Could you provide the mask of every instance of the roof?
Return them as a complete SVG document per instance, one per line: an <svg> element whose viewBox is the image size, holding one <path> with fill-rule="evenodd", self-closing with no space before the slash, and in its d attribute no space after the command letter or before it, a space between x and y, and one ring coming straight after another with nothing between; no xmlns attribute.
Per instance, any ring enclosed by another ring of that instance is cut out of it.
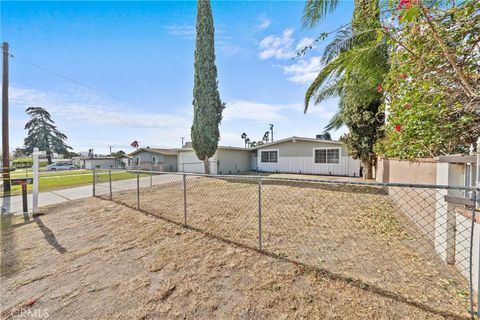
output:
<svg viewBox="0 0 480 320"><path fill-rule="evenodd" d="M176 149L171 149L153 148L139 148L128 155L132 156L140 152L148 152L162 155L167 156L172 156L177 155L177 152L173 150L175 150Z"/></svg>
<svg viewBox="0 0 480 320"><path fill-rule="evenodd" d="M324 140L313 138L299 137L293 136L288 138L287 138L275 141L275 142L265 144L257 146L250 149L254 150L266 147L270 147L270 146L279 144L292 141L292 142L299 141L303 141L321 143L326 144L343 145L343 143L339 141L333 140Z"/></svg>
<svg viewBox="0 0 480 320"><path fill-rule="evenodd" d="M85 160L115 160L120 158L114 157L105 156L103 157L73 157L72 160L74 159Z"/></svg>

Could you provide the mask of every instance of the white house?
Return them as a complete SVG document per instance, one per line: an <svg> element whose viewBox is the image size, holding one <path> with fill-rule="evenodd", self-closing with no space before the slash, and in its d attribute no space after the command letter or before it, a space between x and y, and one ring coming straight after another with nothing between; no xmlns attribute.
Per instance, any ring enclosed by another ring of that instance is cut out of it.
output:
<svg viewBox="0 0 480 320"><path fill-rule="evenodd" d="M338 141L334 141L300 137L291 137L252 148L244 148L219 146L216 153L210 159L210 170L212 174L236 174L249 171L311 174L345 176L360 176L360 161L349 156L345 145ZM178 171L185 172L204 173L204 166L203 161L199 160L192 148L174 149L178 153L177 162Z"/></svg>
<svg viewBox="0 0 480 320"><path fill-rule="evenodd" d="M310 174L346 176L360 176L360 161L356 160L349 156L346 147L342 142L301 137L291 137L253 148L256 152L253 162L256 166L251 169L263 172L303 173Z"/></svg>

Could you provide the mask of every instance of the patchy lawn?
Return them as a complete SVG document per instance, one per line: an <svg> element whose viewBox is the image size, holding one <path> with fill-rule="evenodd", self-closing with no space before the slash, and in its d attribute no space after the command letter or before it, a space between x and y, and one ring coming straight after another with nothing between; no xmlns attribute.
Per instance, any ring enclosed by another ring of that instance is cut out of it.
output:
<svg viewBox="0 0 480 320"><path fill-rule="evenodd" d="M90 185L92 184L92 171L88 170L73 170L70 171L41 172L39 180L39 191L41 192L57 190L81 186ZM112 171L112 181L115 181L131 179L135 179L137 175L124 171ZM108 182L109 178L109 174L108 171L98 171L97 176L98 182ZM21 186L12 186L12 195L17 195L21 194ZM10 178L26 178L25 174L15 174ZM28 192L30 193L32 189L32 185L28 185ZM147 174L142 174L141 177L147 176ZM27 177L32 177L30 172ZM3 191L1 191L0 195L3 195Z"/></svg>
<svg viewBox="0 0 480 320"><path fill-rule="evenodd" d="M338 319L419 319L468 318L466 300L463 292L465 285L455 272L438 266L434 260L423 258L409 242L413 239L408 229L401 226L396 216L387 209L365 210L366 199L384 200L385 196L376 190L365 193L338 190L305 188L293 189L289 185L265 184L263 192L267 197L264 204L264 252L257 251L257 186L239 181L231 182L215 179L190 179L187 184L189 230L167 220L183 222L183 192L179 181L142 189L141 198L142 208L164 218L146 215L123 205L97 199L70 202L49 208L46 215L25 221L22 217L2 216L1 305L2 319L26 310L47 310L52 319L92 318L149 319L210 319L214 318L271 319L317 318ZM134 192L119 192L113 198L133 206L135 202ZM357 207L335 209L338 197L357 201ZM348 214L362 212L356 220ZM337 198L320 201L327 195Z"/></svg>

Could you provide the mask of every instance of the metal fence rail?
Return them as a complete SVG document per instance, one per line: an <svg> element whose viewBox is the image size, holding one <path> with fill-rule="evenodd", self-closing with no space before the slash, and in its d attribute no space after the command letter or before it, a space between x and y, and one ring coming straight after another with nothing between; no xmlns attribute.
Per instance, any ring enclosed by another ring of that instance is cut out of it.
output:
<svg viewBox="0 0 480 320"><path fill-rule="evenodd" d="M451 315L473 316L477 311L479 277L480 261L480 214L472 203L478 202L478 187L423 185L318 179L290 179L253 175L210 175L149 171L127 171L132 179L114 181L112 174L100 174L94 170L93 189L95 196L114 201L190 228L242 246L253 248L318 271L328 272L384 290L418 305L423 304ZM463 199L465 204L458 204L458 199ZM448 199L457 199L454 203Z"/></svg>

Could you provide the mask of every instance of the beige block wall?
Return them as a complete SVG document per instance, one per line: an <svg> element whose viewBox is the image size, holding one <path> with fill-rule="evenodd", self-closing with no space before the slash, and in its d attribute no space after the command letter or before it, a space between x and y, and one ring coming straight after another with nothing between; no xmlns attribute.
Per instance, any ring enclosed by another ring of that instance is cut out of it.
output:
<svg viewBox="0 0 480 320"><path fill-rule="evenodd" d="M436 196L436 189L416 187L388 187L388 192L390 196L404 213L414 224L422 235L433 241L435 234ZM395 159L388 159L380 158L378 162L376 178L377 182L392 183L421 184L436 184L437 162L433 159L422 159L413 162Z"/></svg>

